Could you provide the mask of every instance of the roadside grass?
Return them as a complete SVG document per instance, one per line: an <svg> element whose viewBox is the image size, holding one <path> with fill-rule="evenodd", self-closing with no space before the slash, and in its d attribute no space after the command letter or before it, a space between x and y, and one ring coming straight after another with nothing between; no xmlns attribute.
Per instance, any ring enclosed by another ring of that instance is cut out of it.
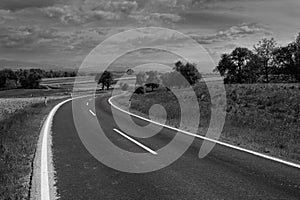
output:
<svg viewBox="0 0 300 200"><path fill-rule="evenodd" d="M15 112L0 122L0 150L1 154L0 161L0 179L1 183L0 192L0 199L29 199L30 186L31 182L32 170L34 157L42 123L44 119L55 104L62 100L50 100L47 107L42 103L37 103L27 106L23 109Z"/></svg>
<svg viewBox="0 0 300 200"><path fill-rule="evenodd" d="M16 89L4 90L0 91L0 98L19 98L32 97L36 97L53 96L57 96L66 95L70 93L71 89L69 88L61 88L57 89Z"/></svg>
<svg viewBox="0 0 300 200"><path fill-rule="evenodd" d="M226 121L221 136L220 140L239 146L296 162L300 162L300 84L256 84L250 85L244 84L242 85L226 85L225 88L227 97L226 116ZM160 104L164 107L168 114L166 124L176 127L179 127L181 114L176 97L170 92L164 89L160 89L155 92L149 93L143 95L133 94L130 105L126 101L129 99L121 96L114 101L122 107L128 109L132 112L148 117L150 107L154 104ZM206 86L203 84L199 84L193 87L199 103L200 111L200 121L198 130L198 134L205 135L210 121L211 99ZM177 89L182 91L183 97L188 100L191 94L186 93L184 89ZM189 120L194 120L192 113L185 113L189 116ZM159 116L156 116L156 121L162 121ZM188 126L185 130L190 131Z"/></svg>

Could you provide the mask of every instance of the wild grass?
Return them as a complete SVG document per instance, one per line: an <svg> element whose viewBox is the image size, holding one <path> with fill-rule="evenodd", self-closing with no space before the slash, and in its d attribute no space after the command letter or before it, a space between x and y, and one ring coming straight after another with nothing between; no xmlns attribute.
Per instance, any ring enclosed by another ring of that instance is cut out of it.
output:
<svg viewBox="0 0 300 200"><path fill-rule="evenodd" d="M23 109L16 111L0 122L0 179L1 183L0 192L0 199L28 199L29 197L30 182L32 171L32 165L42 122L44 118L50 110L59 100L50 101L47 107L42 103L34 103L24 107Z"/></svg>
<svg viewBox="0 0 300 200"><path fill-rule="evenodd" d="M257 151L299 162L300 160L300 84L255 84L251 85L243 84L241 85L226 85L225 87L227 100L225 125L220 138L223 141ZM179 126L181 113L179 107L176 97L171 92L161 89L158 91L141 95L134 94L131 99L130 110L148 117L150 107L154 104L162 104L168 113L167 124L177 127ZM197 84L194 88L198 101L200 109L200 121L198 134L205 134L210 121L211 111L211 99L206 86L203 84ZM124 102L124 97L115 100L124 107L130 106ZM181 88L183 97L188 100L190 95ZM189 120L193 120L193 115L191 115Z"/></svg>

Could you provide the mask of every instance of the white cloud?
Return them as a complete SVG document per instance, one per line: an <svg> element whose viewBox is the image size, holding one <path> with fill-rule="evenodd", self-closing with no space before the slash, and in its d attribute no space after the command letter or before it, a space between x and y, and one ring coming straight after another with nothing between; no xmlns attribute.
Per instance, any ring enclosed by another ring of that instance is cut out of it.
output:
<svg viewBox="0 0 300 200"><path fill-rule="evenodd" d="M228 41L233 40L256 34L261 34L268 35L271 33L263 27L258 26L254 24L240 24L242 25L233 26L226 30L222 30L217 33L213 35L205 36L193 35L192 33L191 37L192 37L200 43L203 44L210 44L216 42Z"/></svg>
<svg viewBox="0 0 300 200"><path fill-rule="evenodd" d="M162 25L173 24L180 21L182 19L180 15L168 13L148 13L144 11L139 13L135 13L135 14L130 16L130 17L135 19L141 24L145 26L158 26Z"/></svg>
<svg viewBox="0 0 300 200"><path fill-rule="evenodd" d="M58 18L61 22L65 24L75 23L82 23L99 20L117 20L127 16L136 11L137 7L137 3L134 1L96 1L88 0L79 5L57 5L49 7L43 8L42 9L48 17L53 18Z"/></svg>

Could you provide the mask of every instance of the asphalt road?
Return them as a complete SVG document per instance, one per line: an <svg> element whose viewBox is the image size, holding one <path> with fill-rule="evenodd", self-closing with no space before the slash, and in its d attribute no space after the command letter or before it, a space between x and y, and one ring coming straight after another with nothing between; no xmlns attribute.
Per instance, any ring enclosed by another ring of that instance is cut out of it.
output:
<svg viewBox="0 0 300 200"><path fill-rule="evenodd" d="M203 159L198 159L198 152L203 141L199 139L194 139L193 143L183 155L171 165L157 171L146 173L129 173L116 170L106 166L93 157L84 146L76 130L72 113L72 102L63 105L57 112L54 118L52 130L53 158L56 175L56 186L60 199L67 200L86 199L156 199L272 199L300 199L300 170L242 152L218 145ZM91 135L91 140L99 132L92 122L98 120L107 137L113 143L124 150L141 153L146 153L147 151L130 141L112 129L116 128L121 131L112 118L111 108L107 101L107 97L102 96L95 99L85 98L73 100L73 104L80 114L76 125L84 129L86 135ZM146 146L156 151L170 143L176 132L164 128L155 136L148 138L134 138ZM149 124L139 119L133 120L138 124L144 126ZM106 152L107 157L113 157L114 153ZM96 109L92 108L92 101L95 101ZM90 109L97 115L96 117L89 111ZM129 126L127 131L133 129ZM124 163L125 167L129 163ZM123 114L119 113L121 118Z"/></svg>

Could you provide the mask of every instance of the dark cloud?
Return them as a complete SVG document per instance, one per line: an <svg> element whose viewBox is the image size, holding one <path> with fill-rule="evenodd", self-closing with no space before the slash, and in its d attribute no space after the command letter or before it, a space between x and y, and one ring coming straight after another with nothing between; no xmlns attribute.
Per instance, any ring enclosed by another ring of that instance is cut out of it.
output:
<svg viewBox="0 0 300 200"><path fill-rule="evenodd" d="M10 10L14 11L23 9L27 8L38 7L44 7L53 5L61 0L1 0L0 3L0 9Z"/></svg>

